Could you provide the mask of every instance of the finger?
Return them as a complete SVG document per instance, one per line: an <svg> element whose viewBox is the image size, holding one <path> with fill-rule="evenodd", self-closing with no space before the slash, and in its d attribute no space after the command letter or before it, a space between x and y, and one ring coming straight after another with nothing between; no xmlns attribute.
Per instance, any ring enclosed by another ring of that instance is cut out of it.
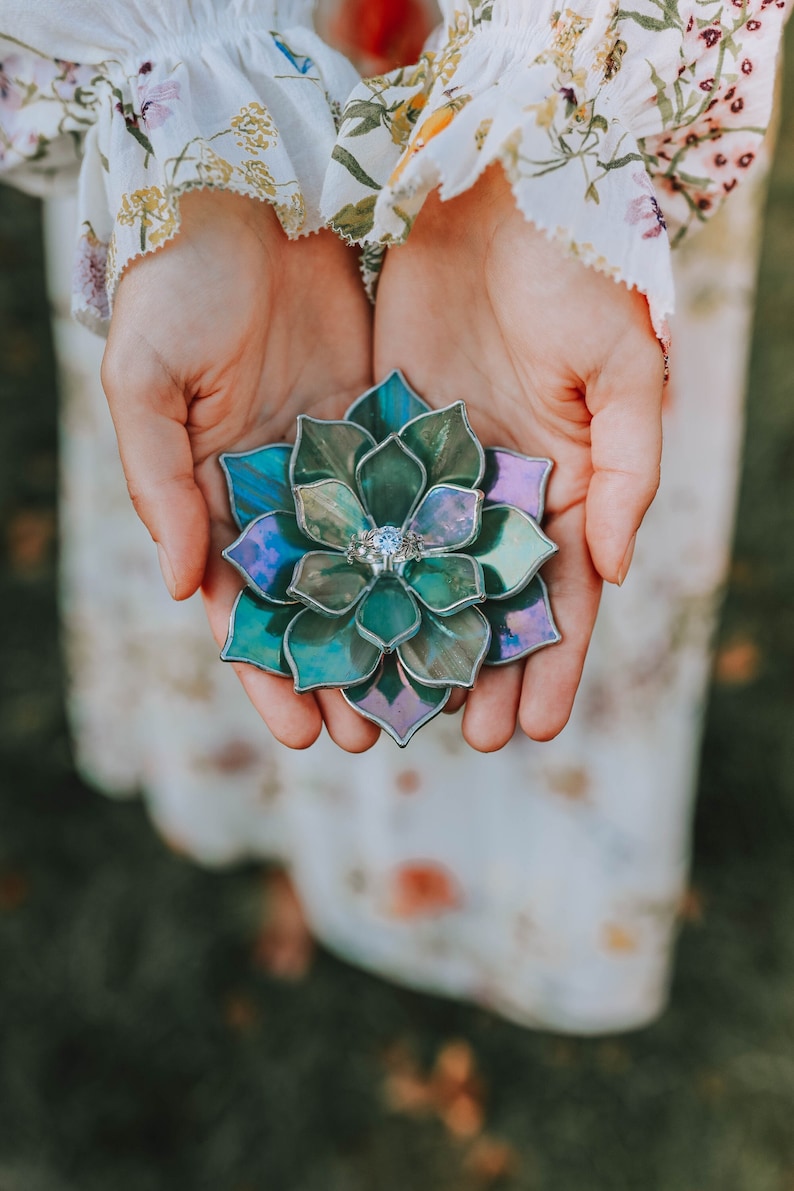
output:
<svg viewBox="0 0 794 1191"><path fill-rule="evenodd" d="M316 698L324 721L331 738L343 749L351 753L360 753L368 750L376 743L380 735L380 730L376 725L353 710L338 691L332 690L316 691Z"/></svg>
<svg viewBox="0 0 794 1191"><path fill-rule="evenodd" d="M292 679L269 674L250 665L234 663L234 668L251 702L277 740L292 749L303 749L314 743L322 729L322 716L313 694L296 694ZM217 522L213 528L213 538L201 593L211 630L220 647L227 638L230 614L240 585L237 573L221 556L221 548L230 543L236 535L231 523Z"/></svg>
<svg viewBox="0 0 794 1191"><path fill-rule="evenodd" d="M146 344L125 333L114 336L112 330L102 365L102 380L117 434L120 455L133 505L158 547L161 569L171 597L180 600L194 594L202 581L209 543L209 517L206 503L195 482L193 457L186 425L187 408L184 396Z"/></svg>
<svg viewBox="0 0 794 1191"><path fill-rule="evenodd" d="M485 753L500 750L511 739L515 731L521 693L524 665L516 663L498 667L485 667L480 671L475 688L469 696L463 719L462 730L464 737L471 747Z"/></svg>
<svg viewBox="0 0 794 1191"><path fill-rule="evenodd" d="M593 567L583 532L584 510L580 504L555 517L549 518L547 528L549 535L560 545L559 553L544 567L543 576L548 585L553 614L563 639L559 643L542 649L528 658L525 666L519 711L519 721L524 732L533 739L542 741L551 739L561 731L569 718L580 679L599 604L601 581Z"/></svg>
<svg viewBox="0 0 794 1191"><path fill-rule="evenodd" d="M622 583L628 570L638 529L658 487L662 444L661 414L664 365L659 343L644 335L627 338L611 356L592 389L587 391L587 403L591 413L591 445L593 472L587 498L586 533L592 559L598 573L609 582Z"/></svg>
<svg viewBox="0 0 794 1191"><path fill-rule="evenodd" d="M452 688L449 698L443 708L444 714L454 714L459 711L467 701L468 691L462 688Z"/></svg>

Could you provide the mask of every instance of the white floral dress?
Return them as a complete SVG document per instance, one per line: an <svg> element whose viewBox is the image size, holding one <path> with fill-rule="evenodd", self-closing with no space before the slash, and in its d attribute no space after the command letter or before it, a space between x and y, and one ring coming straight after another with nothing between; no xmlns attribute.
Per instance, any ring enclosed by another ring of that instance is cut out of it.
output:
<svg viewBox="0 0 794 1191"><path fill-rule="evenodd" d="M86 775L111 794L144 790L156 823L172 844L213 865L245 856L276 856L289 864L317 936L355 962L417 987L476 1000L526 1024L583 1032L628 1028L652 1019L664 1005L677 915L687 877L689 823L714 614L728 556L742 424L741 403L753 286L759 184L785 0L639 0L632 11L598 0L560 11L546 0L445 0L443 24L420 63L365 81L314 32L306 0L164 0L156 6L0 0L0 163L11 182L50 196L77 184L77 196L48 203L47 232L63 393L63 606L71 673L70 705L79 760ZM219 186L270 202L291 237L329 226L361 244L372 276L385 246L405 238L427 192L440 184L443 198L462 192L497 159L509 173L520 210L579 258L646 293L659 337L665 341L678 283L662 489L644 524L628 583L606 593L574 716L558 740L541 746L518 736L499 755L477 755L463 743L457 717L433 721L402 753L387 739L359 758L342 753L325 737L301 755L275 745L210 642L199 604L173 605L162 588L150 543L129 505L97 376L102 342L70 321L68 307L94 331L108 321L116 285L130 259L164 244L179 228L179 196L192 187ZM709 220L706 231L671 258L670 244ZM750 172L756 178L711 221L721 200ZM722 345L707 357L696 347L705 337Z"/></svg>

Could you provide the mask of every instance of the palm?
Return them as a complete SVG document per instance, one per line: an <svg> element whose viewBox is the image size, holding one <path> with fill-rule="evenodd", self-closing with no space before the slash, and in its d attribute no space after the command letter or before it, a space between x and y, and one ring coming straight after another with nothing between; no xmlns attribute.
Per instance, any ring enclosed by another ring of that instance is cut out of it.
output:
<svg viewBox="0 0 794 1191"><path fill-rule="evenodd" d="M378 292L375 335L375 375L399 366L424 397L437 406L465 398L475 432L486 445L507 446L556 461L547 496L547 531L561 549L545 570L564 643L505 669L484 671L469 699L463 728L471 744L484 749L499 748L511 736L518 718L529 735L544 740L560 731L570 712L597 610L602 578L618 581L631 537L656 487L662 360L643 298L569 258L524 220L500 171L491 171L470 193L443 205L434 197L425 206L405 246L389 252Z"/></svg>
<svg viewBox="0 0 794 1191"><path fill-rule="evenodd" d="M328 232L293 243L286 239L269 207L229 195L202 192L184 201L182 231L165 251L143 259L130 269L119 289L103 373L133 500L156 541L164 547L173 578L172 594L182 599L202 584L208 618L217 641L223 642L239 580L219 553L237 535L217 455L224 451L238 451L291 437L298 413L311 412L320 417L337 417L371 382L371 310L361 289L355 257ZM297 696L289 682L241 665L237 670L251 699L279 739L298 748L312 742L324 718L338 742L351 749L366 747L378 735L374 727L359 720L338 695Z"/></svg>

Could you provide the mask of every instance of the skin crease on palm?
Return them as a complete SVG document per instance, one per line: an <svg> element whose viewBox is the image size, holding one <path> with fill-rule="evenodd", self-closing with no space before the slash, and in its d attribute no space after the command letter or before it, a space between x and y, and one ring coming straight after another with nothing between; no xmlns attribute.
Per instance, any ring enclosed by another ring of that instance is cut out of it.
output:
<svg viewBox="0 0 794 1191"><path fill-rule="evenodd" d="M429 197L405 246L389 250L379 286L373 338L372 313L359 281L356 255L329 232L288 242L271 208L243 197L203 190L183 198L181 233L163 249L132 263L119 285L102 373L133 503L157 544L167 586L175 599L187 598L201 585L210 626L222 644L240 579L219 553L236 535L217 454L293 438L297 414L338 418L354 398L396 366L434 407L464 398L474 430L484 442L554 459L544 527L561 551L544 569L563 642L512 666L484 669L466 701L462 732L473 748L493 752L511 739L517 722L530 737L545 741L558 733L570 714L604 581L624 579L637 529L658 485L663 361L643 297L567 257L519 214L500 168L490 170L469 193L445 203ZM294 748L308 747L325 724L334 741L349 752L361 752L375 743L379 730L352 711L336 691L297 696L290 682L246 666L235 666L247 693L276 738Z"/></svg>

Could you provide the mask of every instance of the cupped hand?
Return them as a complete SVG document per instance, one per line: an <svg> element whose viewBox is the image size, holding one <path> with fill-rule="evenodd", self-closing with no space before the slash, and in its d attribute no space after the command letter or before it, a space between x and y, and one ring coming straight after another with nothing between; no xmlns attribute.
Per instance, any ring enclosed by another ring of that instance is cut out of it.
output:
<svg viewBox="0 0 794 1191"><path fill-rule="evenodd" d="M166 586L175 600L191 596L201 584L211 628L219 644L225 640L230 612L240 583L238 574L221 557L221 549L237 537L218 457L220 452L245 450L292 437L299 412L334 419L371 383L371 309L362 289L355 255L328 231L290 243L271 208L250 198L206 190L183 197L181 231L166 247L131 264L119 284L102 372L133 504L157 544ZM297 695L290 681L239 664L235 667L251 700L277 738L292 747L307 747L317 736L324 720L336 743L353 752L371 746L379 731L352 711L337 692Z"/></svg>
<svg viewBox="0 0 794 1191"><path fill-rule="evenodd" d="M413 386L435 407L465 399L474 431L485 446L507 446L526 454L550 457L555 463L547 491L545 529L560 551L543 569L563 642L509 666L483 669L467 700L462 732L473 747L487 752L502 747L514 733L517 721L529 737L545 741L560 732L570 714L597 612L602 582L622 583L630 564L637 530L659 484L663 358L644 297L574 259L522 217L501 168L493 166L468 193L442 204L435 194L425 204L405 245L389 249L380 282L376 307L374 360L376 378L399 366Z"/></svg>

